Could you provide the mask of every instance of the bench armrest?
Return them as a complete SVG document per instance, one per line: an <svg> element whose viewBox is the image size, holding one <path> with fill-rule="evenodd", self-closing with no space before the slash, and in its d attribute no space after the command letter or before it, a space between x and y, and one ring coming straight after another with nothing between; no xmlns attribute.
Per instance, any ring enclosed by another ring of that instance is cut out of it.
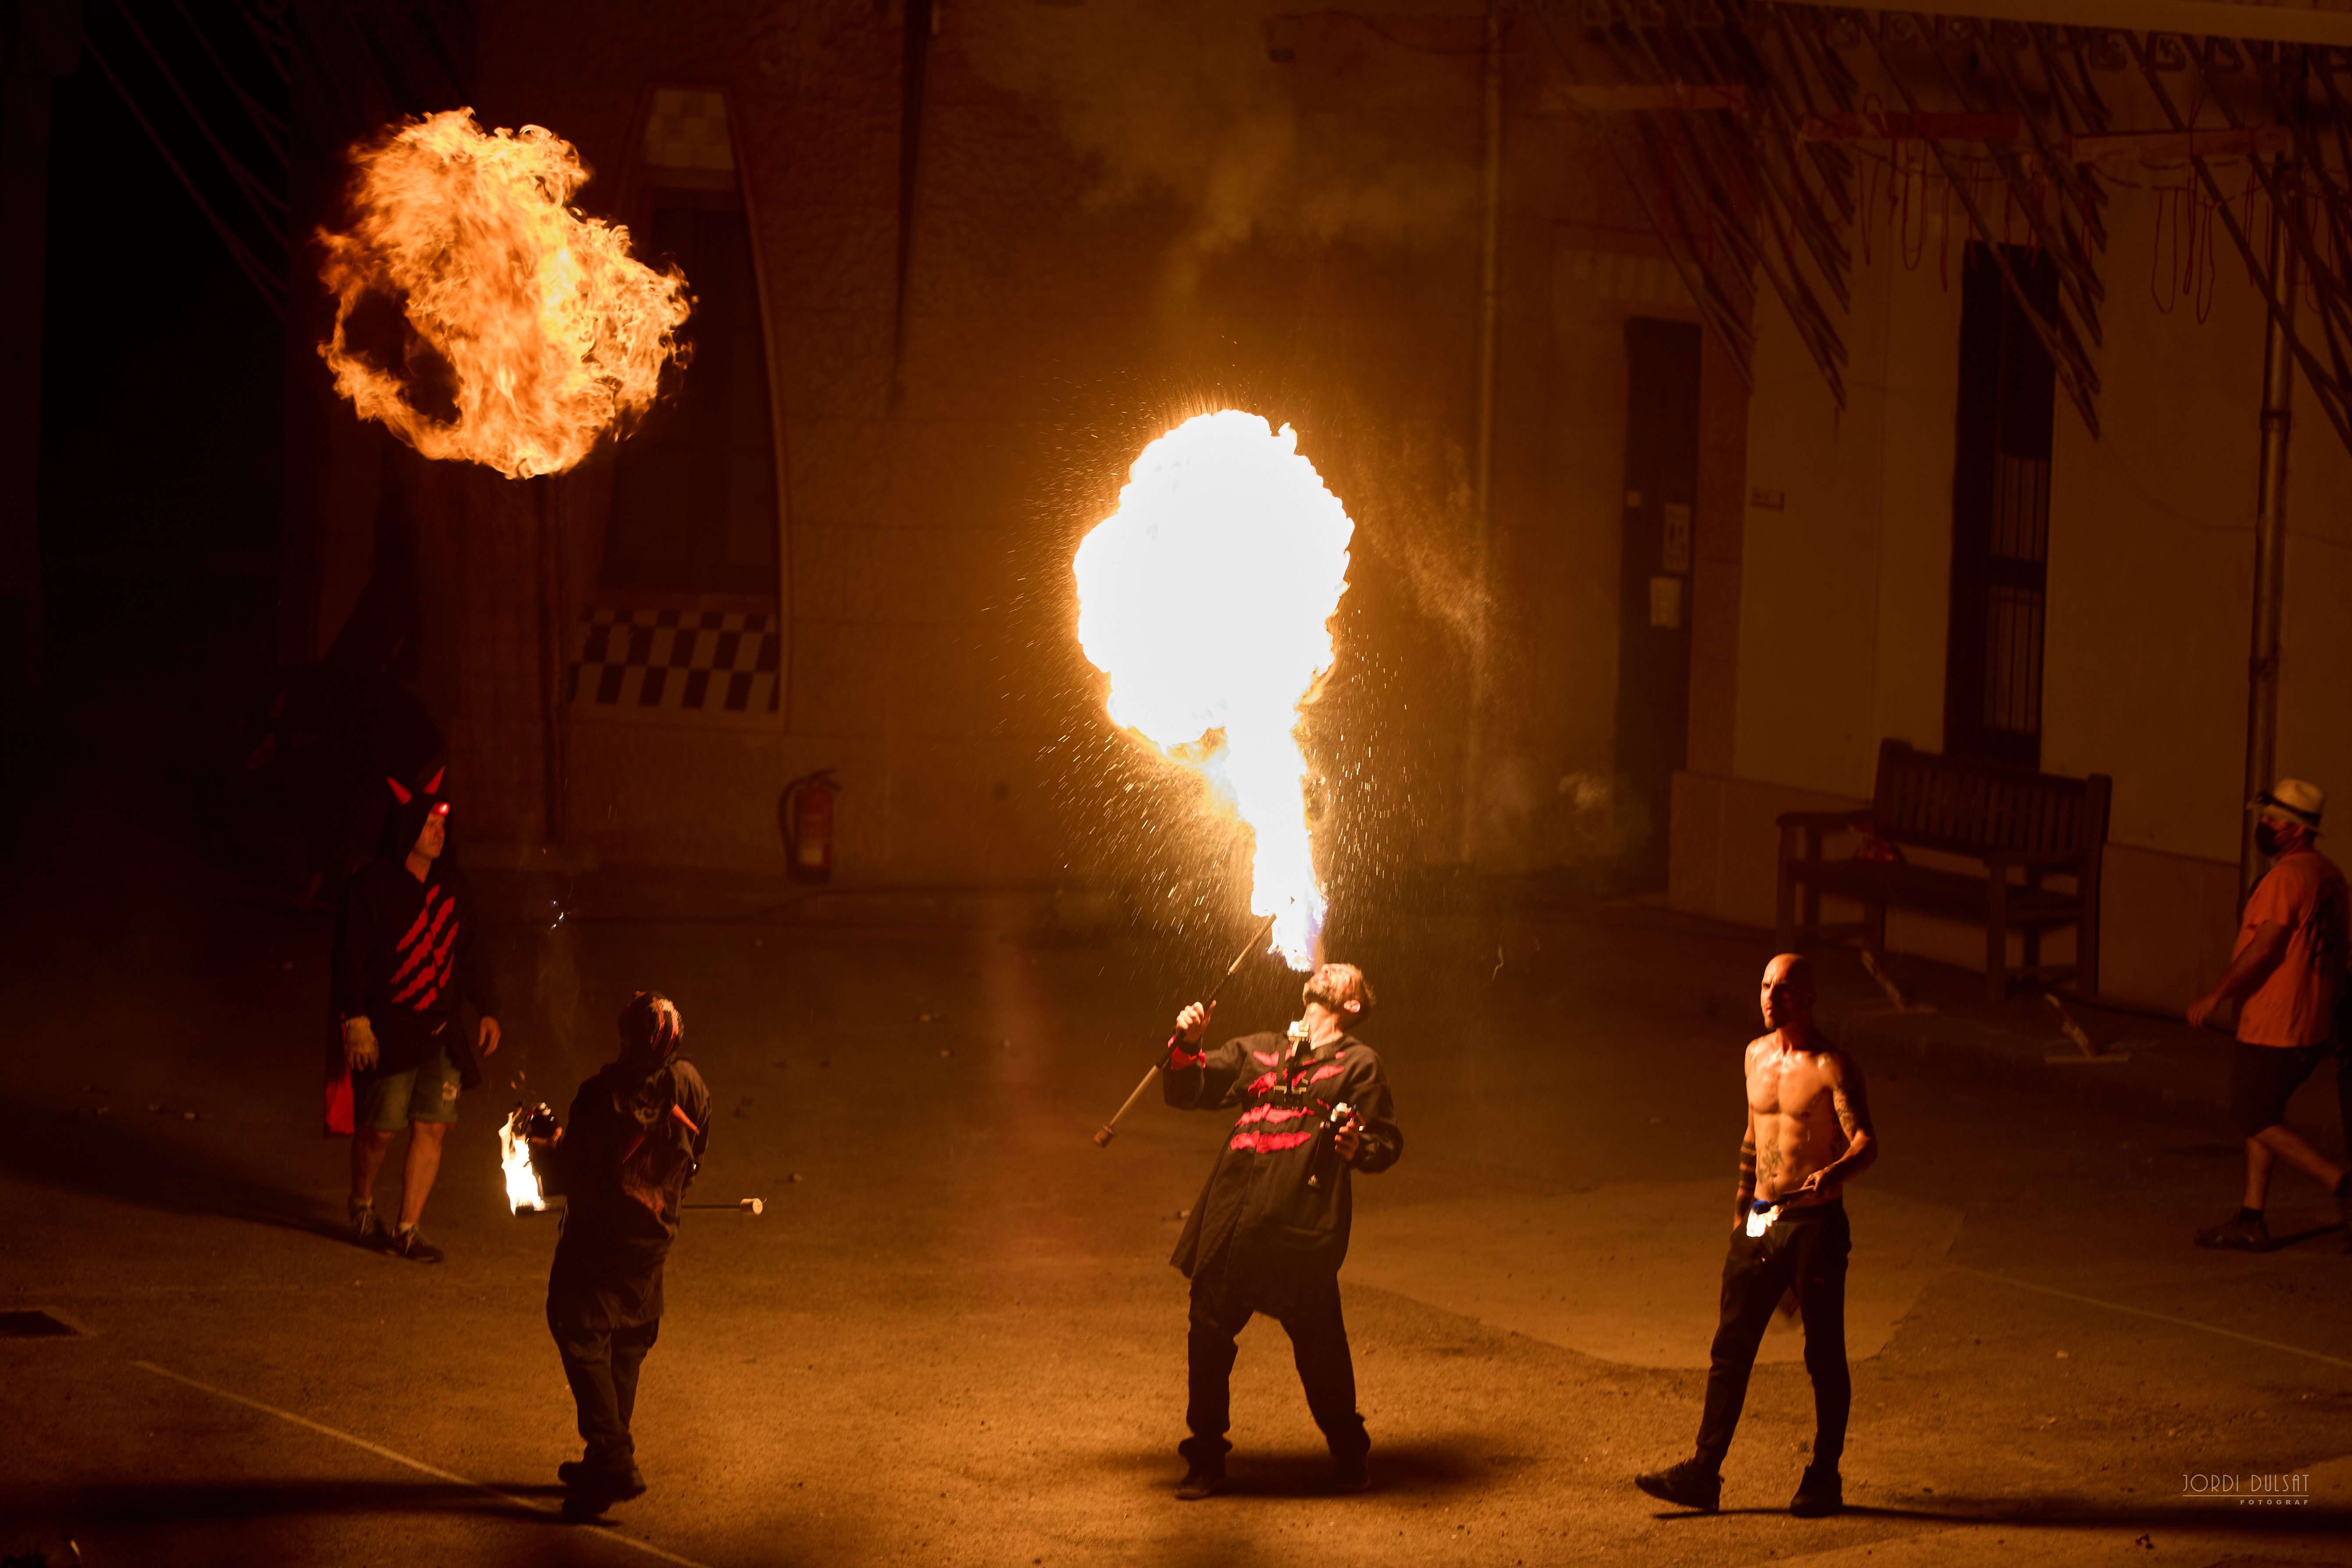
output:
<svg viewBox="0 0 2352 1568"><path fill-rule="evenodd" d="M1831 831L1867 826L1874 821L1873 808L1865 807L1840 812L1790 812L1778 815L1775 825L1783 828L1803 828Z"/></svg>

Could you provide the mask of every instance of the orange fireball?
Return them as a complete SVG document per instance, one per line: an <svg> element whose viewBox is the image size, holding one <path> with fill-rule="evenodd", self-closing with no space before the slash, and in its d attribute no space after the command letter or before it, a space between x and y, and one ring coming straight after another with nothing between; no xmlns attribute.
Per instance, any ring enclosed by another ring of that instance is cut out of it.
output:
<svg viewBox="0 0 2352 1568"><path fill-rule="evenodd" d="M565 205L589 174L572 145L541 126L483 132L467 109L408 122L354 150L350 227L320 234L322 279L338 302L332 337L319 349L360 416L380 420L425 457L477 462L514 479L565 471L582 461L606 433L621 434L653 404L664 363L686 358L677 334L691 306L682 273L657 273L630 255L628 232Z"/></svg>

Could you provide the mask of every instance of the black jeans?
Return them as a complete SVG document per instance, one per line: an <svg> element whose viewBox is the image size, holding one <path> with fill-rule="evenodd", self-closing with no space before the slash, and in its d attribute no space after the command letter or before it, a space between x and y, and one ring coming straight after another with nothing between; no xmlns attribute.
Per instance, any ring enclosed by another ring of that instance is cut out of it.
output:
<svg viewBox="0 0 2352 1568"><path fill-rule="evenodd" d="M605 1328L600 1314L572 1310L572 1304L551 1295L548 1304L548 1319L576 1405L578 1431L586 1447L585 1460L592 1469L622 1468L635 1462L630 1428L641 1365L658 1335L658 1318L638 1325Z"/></svg>
<svg viewBox="0 0 2352 1568"><path fill-rule="evenodd" d="M1847 1215L1841 1203L1796 1211L1774 1223L1762 1237L1750 1238L1743 1228L1734 1233L1723 1271L1720 1321L1713 1345L1696 1457L1712 1469L1719 1470L1741 1413L1755 1355L1774 1309L1792 1286L1797 1291L1804 1330L1804 1362L1813 1387L1817 1425L1811 1462L1834 1468L1842 1458L1851 1403L1851 1383L1844 1342L1844 1284L1851 1243Z"/></svg>
<svg viewBox="0 0 2352 1568"><path fill-rule="evenodd" d="M1360 1459L1370 1447L1362 1419L1356 1410L1356 1386L1335 1273L1319 1269L1285 1284L1278 1292L1261 1292L1246 1278L1237 1280L1220 1265L1199 1272L1192 1280L1188 1350L1189 1373L1188 1437L1179 1450L1192 1464L1219 1466L1229 1448L1231 1373L1237 1355L1236 1336L1254 1313L1262 1311L1279 1320L1293 1343L1295 1363L1314 1419L1337 1460Z"/></svg>
<svg viewBox="0 0 2352 1568"><path fill-rule="evenodd" d="M2347 1156L2352 1156L2352 1034L2338 1030L2338 1050L2336 1063L2337 1093L2339 1110L2339 1134L2347 1149ZM2352 979L2340 980L2338 984L2352 984Z"/></svg>

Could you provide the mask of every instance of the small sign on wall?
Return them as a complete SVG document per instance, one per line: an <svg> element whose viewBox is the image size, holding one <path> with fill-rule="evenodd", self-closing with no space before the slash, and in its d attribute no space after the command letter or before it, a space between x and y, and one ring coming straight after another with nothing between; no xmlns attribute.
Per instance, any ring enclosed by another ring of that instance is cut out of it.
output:
<svg viewBox="0 0 2352 1568"><path fill-rule="evenodd" d="M1650 578L1650 624L1653 628L1679 629L1681 626L1684 580L1680 577L1662 575Z"/></svg>
<svg viewBox="0 0 2352 1568"><path fill-rule="evenodd" d="M1691 571L1692 543L1692 509L1688 504L1669 502L1664 505L1664 550L1663 571L1685 574Z"/></svg>

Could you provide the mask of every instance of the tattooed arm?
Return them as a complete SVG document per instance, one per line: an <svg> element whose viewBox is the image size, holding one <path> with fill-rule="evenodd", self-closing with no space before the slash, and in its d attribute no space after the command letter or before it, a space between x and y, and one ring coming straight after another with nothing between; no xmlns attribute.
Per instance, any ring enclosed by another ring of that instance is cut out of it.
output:
<svg viewBox="0 0 2352 1568"><path fill-rule="evenodd" d="M1878 1159L1879 1148L1867 1100L1864 1079L1859 1065L1838 1050L1831 1049L1822 1054L1823 1074L1830 1087L1832 1110L1845 1147L1835 1160L1810 1174L1799 1188L1799 1192L1832 1192L1867 1170Z"/></svg>

